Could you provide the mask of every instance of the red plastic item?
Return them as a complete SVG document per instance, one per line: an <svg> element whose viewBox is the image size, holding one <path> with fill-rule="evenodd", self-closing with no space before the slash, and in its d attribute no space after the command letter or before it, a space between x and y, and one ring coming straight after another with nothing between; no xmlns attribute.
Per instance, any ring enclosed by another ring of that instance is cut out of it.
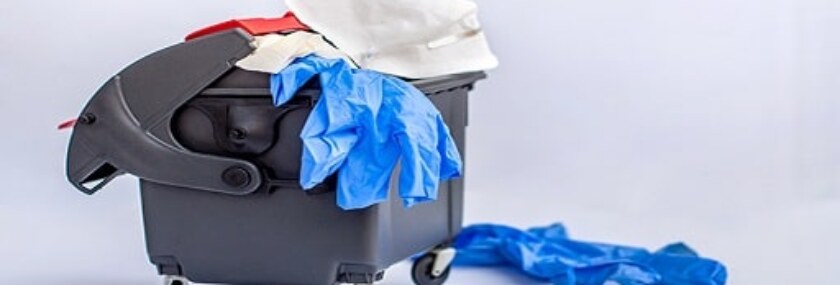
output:
<svg viewBox="0 0 840 285"><path fill-rule="evenodd" d="M63 122L58 126L58 130L64 130L72 128L76 125L77 121L77 119L71 119L64 122Z"/></svg>
<svg viewBox="0 0 840 285"><path fill-rule="evenodd" d="M240 28L252 35L263 35L272 33L289 32L293 31L310 30L307 26L300 22L292 12L287 12L282 18L262 18L236 19L209 26L191 33L186 37L186 41L188 41L205 36L232 29Z"/></svg>

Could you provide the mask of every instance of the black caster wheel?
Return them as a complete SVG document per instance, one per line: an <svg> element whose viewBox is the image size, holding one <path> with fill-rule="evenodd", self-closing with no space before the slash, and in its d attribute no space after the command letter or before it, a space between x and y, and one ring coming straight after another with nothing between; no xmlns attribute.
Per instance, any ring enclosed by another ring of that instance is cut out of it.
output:
<svg viewBox="0 0 840 285"><path fill-rule="evenodd" d="M188 279L185 278L180 276L165 276L164 279L164 285L189 285L191 284Z"/></svg>
<svg viewBox="0 0 840 285"><path fill-rule="evenodd" d="M440 285L445 283L449 276L451 259L447 261L444 269L439 268L435 269L435 263L438 262L439 255L435 253L428 253L414 262L412 269L412 279L416 285Z"/></svg>

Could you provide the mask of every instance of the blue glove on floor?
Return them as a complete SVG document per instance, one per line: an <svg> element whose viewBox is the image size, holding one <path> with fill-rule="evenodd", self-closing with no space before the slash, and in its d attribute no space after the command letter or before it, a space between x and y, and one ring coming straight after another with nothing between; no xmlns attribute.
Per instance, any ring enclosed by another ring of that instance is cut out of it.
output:
<svg viewBox="0 0 840 285"><path fill-rule="evenodd" d="M727 277L726 268L718 262L700 257L692 249L681 243L670 245L655 253L639 248L570 240L563 225L556 224L547 227L537 228L524 231L502 225L478 225L465 228L454 243L458 253L454 266L492 266L503 265L516 267L531 276L543 280L548 280L557 285L601 285L606 284L629 285L725 285Z"/></svg>

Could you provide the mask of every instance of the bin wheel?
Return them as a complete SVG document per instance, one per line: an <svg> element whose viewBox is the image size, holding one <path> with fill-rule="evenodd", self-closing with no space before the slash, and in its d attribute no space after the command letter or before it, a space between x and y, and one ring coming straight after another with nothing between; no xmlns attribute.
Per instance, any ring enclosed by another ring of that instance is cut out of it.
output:
<svg viewBox="0 0 840 285"><path fill-rule="evenodd" d="M448 279L450 272L450 268L448 265L437 277L433 273L433 269L438 256L434 253L428 253L415 261L412 268L412 279L416 285L441 285Z"/></svg>
<svg viewBox="0 0 840 285"><path fill-rule="evenodd" d="M191 284L189 280L184 277L180 276L165 276L164 279L164 285L189 285Z"/></svg>

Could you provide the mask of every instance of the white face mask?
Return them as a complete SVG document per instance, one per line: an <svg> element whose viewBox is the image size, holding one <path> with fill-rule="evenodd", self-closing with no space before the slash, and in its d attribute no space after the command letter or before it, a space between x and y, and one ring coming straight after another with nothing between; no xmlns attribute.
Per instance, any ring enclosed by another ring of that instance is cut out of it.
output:
<svg viewBox="0 0 840 285"><path fill-rule="evenodd" d="M348 54L360 67L409 78L421 78L473 71L493 69L498 65L498 61L490 50L478 20L476 3L469 0L286 0L288 8L304 23L321 33L340 49Z"/></svg>

